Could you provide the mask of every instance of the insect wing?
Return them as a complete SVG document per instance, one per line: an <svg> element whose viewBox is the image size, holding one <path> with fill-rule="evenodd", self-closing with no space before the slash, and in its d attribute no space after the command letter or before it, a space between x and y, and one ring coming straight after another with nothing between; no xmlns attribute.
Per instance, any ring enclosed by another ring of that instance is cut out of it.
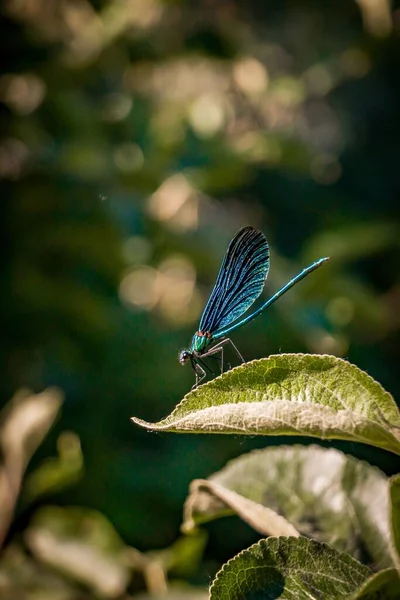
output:
<svg viewBox="0 0 400 600"><path fill-rule="evenodd" d="M199 331L215 333L220 329L226 327L237 319L251 306L261 293L269 270L269 248L265 236L259 231L251 227L245 227L238 231L230 243L219 272L216 283L205 308L199 326Z"/></svg>

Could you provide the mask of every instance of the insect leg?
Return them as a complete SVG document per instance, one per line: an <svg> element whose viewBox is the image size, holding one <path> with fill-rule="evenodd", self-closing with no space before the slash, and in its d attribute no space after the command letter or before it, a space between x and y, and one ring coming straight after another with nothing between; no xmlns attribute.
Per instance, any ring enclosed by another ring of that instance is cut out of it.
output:
<svg viewBox="0 0 400 600"><path fill-rule="evenodd" d="M230 342L236 352L238 356L244 364L245 360L241 354L236 346L230 338L226 338L226 340Z"/></svg>
<svg viewBox="0 0 400 600"><path fill-rule="evenodd" d="M205 353L202 356L202 358L209 357L213 357L213 355L219 353L220 355L220 361L221 375L224 371L224 352L223 352L225 344L230 341L228 338L223 340L211 348Z"/></svg>
<svg viewBox="0 0 400 600"><path fill-rule="evenodd" d="M223 354L223 346L228 343L230 343L234 349L240 359L244 364L245 360L241 354L236 346L230 338L226 338L212 347L212 348L202 355L203 358L217 353L221 353L221 373L225 372L224 371Z"/></svg>
<svg viewBox="0 0 400 600"><path fill-rule="evenodd" d="M196 388L199 384L206 376L206 372L200 364L192 358L191 360L191 364L193 369L195 373L195 377L196 377L195 383L192 387L192 390Z"/></svg>

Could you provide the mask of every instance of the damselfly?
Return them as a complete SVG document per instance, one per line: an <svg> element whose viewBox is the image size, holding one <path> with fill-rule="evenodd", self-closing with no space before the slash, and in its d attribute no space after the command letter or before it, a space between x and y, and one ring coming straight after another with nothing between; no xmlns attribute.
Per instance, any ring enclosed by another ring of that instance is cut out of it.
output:
<svg viewBox="0 0 400 600"><path fill-rule="evenodd" d="M249 322L259 315L268 307L298 282L327 261L328 257L321 258L304 269L257 309L243 319L237 321L242 314L251 306L261 293L269 271L270 259L268 243L263 233L252 227L245 227L240 229L230 243L219 272L215 285L201 317L198 330L194 335L189 349L183 349L179 354L179 362L183 365L190 361L196 377L195 388L206 376L207 365L202 360L207 357L215 357L220 359L221 374L224 369L224 347L229 342L243 363L244 358L228 335L243 325Z"/></svg>

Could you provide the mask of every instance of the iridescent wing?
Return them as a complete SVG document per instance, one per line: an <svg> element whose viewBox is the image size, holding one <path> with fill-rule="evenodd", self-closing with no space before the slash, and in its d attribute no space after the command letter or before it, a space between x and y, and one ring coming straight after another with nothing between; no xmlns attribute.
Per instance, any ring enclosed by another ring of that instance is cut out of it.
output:
<svg viewBox="0 0 400 600"><path fill-rule="evenodd" d="M259 231L251 227L245 227L238 231L230 243L219 272L216 283L202 315L199 327L200 331L215 334L218 330L227 326L236 320L251 306L261 293L269 270L269 248L265 236Z"/></svg>

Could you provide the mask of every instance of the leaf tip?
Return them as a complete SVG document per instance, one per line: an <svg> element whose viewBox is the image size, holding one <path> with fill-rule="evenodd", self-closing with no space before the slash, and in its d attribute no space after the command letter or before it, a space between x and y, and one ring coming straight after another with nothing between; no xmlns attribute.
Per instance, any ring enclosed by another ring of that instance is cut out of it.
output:
<svg viewBox="0 0 400 600"><path fill-rule="evenodd" d="M152 425L152 424L146 421L136 417L131 417L131 420L137 425L143 428L150 429Z"/></svg>

